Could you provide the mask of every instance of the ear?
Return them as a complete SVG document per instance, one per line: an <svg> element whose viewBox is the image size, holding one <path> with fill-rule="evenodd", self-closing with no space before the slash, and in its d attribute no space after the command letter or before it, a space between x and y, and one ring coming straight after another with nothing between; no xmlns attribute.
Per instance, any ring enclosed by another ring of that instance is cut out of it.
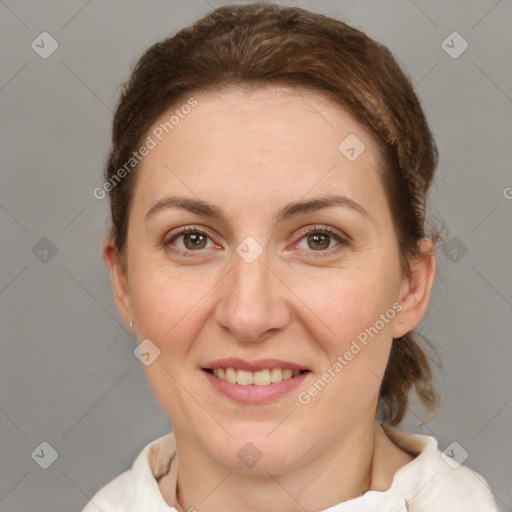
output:
<svg viewBox="0 0 512 512"><path fill-rule="evenodd" d="M114 300L117 310L127 326L132 318L132 309L129 294L126 266L122 264L115 244L111 237L107 237L103 242L102 251L102 255L110 274L112 285Z"/></svg>
<svg viewBox="0 0 512 512"><path fill-rule="evenodd" d="M431 290L434 282L436 270L435 253L432 241L424 237L419 243L421 254L413 258L410 263L411 267L411 276L409 280L405 275L401 285L399 301L402 306L402 310L396 315L393 329L393 338L398 338L406 334L417 326L423 317L428 307Z"/></svg>

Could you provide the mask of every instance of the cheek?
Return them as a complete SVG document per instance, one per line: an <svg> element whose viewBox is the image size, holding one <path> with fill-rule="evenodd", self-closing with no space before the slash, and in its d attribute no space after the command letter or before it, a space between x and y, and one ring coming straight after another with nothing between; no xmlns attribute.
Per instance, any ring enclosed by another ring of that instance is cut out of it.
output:
<svg viewBox="0 0 512 512"><path fill-rule="evenodd" d="M197 360L189 356L194 347L194 341L199 337L207 315L205 308L207 304L205 294L209 287L197 279L174 276L170 279L154 272L153 279L149 277L141 279L136 287L136 294L132 301L135 315L137 319L137 333L139 340L150 339L160 350L158 357L150 364L143 367L148 382L161 405L176 426L186 425L196 420L201 411L196 411L191 407L189 391L192 395L197 396L193 388L194 382L190 380L191 370L197 371L193 364Z"/></svg>
<svg viewBox="0 0 512 512"><path fill-rule="evenodd" d="M391 320L395 316L392 306L396 298L395 287L383 270L371 267L367 270L363 268L342 269L335 271L331 270L321 275L317 274L307 278L295 279L290 287L303 302L302 310L306 307L309 312L309 324L316 329L311 331L311 335L315 338L321 335L326 341L330 352L335 349L341 350L361 333L376 323L383 314L388 313L383 326L380 321L377 328L387 335L391 330Z"/></svg>
<svg viewBox="0 0 512 512"><path fill-rule="evenodd" d="M394 300L392 281L393 277L373 262L373 265L337 269L331 268L322 270L314 268L300 274L283 268L282 277L287 286L283 288L281 300L288 302L291 313L290 321L304 331L304 338L311 338L314 343L320 343L329 354L344 352L351 341L359 337L364 342L364 330L373 326L380 316L390 309ZM160 269L153 269L148 265L139 265L144 271L134 272L131 299L140 339L150 338L164 354L172 348L174 357L187 351L215 311L215 302L221 299L216 286L222 287L223 272L207 271L192 268L167 274ZM392 325L387 321L385 326L378 325L378 330L387 335Z"/></svg>
<svg viewBox="0 0 512 512"><path fill-rule="evenodd" d="M393 289L385 279L378 281L376 273L354 271L350 276L340 274L335 278L316 279L314 287L310 282L301 286L296 282L297 295L310 298L307 302L310 312L303 314L308 314L309 321L304 320L303 324L311 326L309 332L316 349L323 352L320 380L326 383L325 388L321 382L316 388L322 389L320 401L315 399L317 391L311 388L313 408L319 407L317 414L326 408L334 407L354 414L361 411L376 397L387 362L391 345L393 321L396 315L396 304Z"/></svg>
<svg viewBox="0 0 512 512"><path fill-rule="evenodd" d="M164 352L169 349L168 345L172 344L173 350L179 350L186 340L194 339L194 331L201 329L201 324L196 320L201 311L205 295L213 283L207 284L202 280L189 275L180 275L167 276L154 272L152 276L144 277L134 284L135 295L132 299L134 313L138 320L138 335L149 338Z"/></svg>

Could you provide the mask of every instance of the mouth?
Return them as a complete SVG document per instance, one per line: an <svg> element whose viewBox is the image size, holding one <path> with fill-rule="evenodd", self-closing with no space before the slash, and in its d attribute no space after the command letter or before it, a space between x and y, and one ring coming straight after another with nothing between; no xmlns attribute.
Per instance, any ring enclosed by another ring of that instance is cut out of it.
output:
<svg viewBox="0 0 512 512"><path fill-rule="evenodd" d="M224 358L209 362L200 368L215 392L222 396L239 403L252 404L260 404L273 402L287 397L307 380L312 372L309 368L294 362L277 359L270 359L248 360L237 358Z"/></svg>
<svg viewBox="0 0 512 512"><path fill-rule="evenodd" d="M220 380L232 384L236 384L244 386L266 386L279 383L287 380L296 378L305 373L309 373L309 370L305 370L275 367L265 368L255 371L227 366L223 367L219 366L214 368L201 368L206 372L214 376Z"/></svg>

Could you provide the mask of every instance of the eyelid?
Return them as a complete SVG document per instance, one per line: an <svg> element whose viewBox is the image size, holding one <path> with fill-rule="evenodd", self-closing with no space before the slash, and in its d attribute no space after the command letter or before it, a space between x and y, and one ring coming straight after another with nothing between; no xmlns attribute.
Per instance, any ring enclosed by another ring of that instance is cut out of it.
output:
<svg viewBox="0 0 512 512"><path fill-rule="evenodd" d="M350 243L350 237L336 229L328 225L315 224L313 225L306 226L299 231L295 236L303 237L311 233L320 232L326 233L337 236L338 238L346 243Z"/></svg>
<svg viewBox="0 0 512 512"><path fill-rule="evenodd" d="M210 237L210 232L206 229L200 226L196 225L184 225L186 226L181 226L173 230L165 235L164 240L165 244L169 243L176 237L180 235L185 234L189 232L197 232L201 233Z"/></svg>
<svg viewBox="0 0 512 512"><path fill-rule="evenodd" d="M313 233L325 233L332 237L338 239L338 244L325 250L317 250L319 251L312 250L306 251L314 258L328 257L337 255L342 250L347 247L351 246L352 240L349 236L328 225L315 224L303 228L294 236L299 238L293 245L294 248L305 237Z"/></svg>
<svg viewBox="0 0 512 512"><path fill-rule="evenodd" d="M339 243L335 246L325 250L314 251L312 250L307 252L316 253L315 257L320 256L329 256L339 251L343 247L350 245L351 239L349 236L328 225L314 224L302 228L295 234L294 238L299 238L294 242L293 246L297 245L304 237L312 233L325 233L338 239ZM189 256L193 256L195 252L199 253L204 252L204 248L196 251L186 250L175 247L172 242L177 238L190 232L202 234L209 238L211 242L218 246L209 230L201 226L195 225L185 225L177 228L166 234L161 245L165 248L181 255Z"/></svg>
<svg viewBox="0 0 512 512"><path fill-rule="evenodd" d="M209 230L201 226L195 225L184 225L186 226L181 226L171 231L165 235L160 245L163 249L178 255L180 256L191 257L198 255L194 253L203 254L205 249L196 251L188 251L174 246L173 241L183 235L191 232L194 233L200 233L206 236L214 245L218 246Z"/></svg>

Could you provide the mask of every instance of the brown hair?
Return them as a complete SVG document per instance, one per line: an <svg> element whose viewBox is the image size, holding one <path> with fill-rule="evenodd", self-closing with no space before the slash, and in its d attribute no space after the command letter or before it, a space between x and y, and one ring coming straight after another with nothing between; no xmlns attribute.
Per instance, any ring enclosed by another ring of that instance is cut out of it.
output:
<svg viewBox="0 0 512 512"><path fill-rule="evenodd" d="M255 87L272 84L303 87L327 95L371 132L382 152L382 180L391 209L400 249L401 266L405 275L410 276L409 259L419 253L418 241L424 236L426 197L437 162L437 150L418 99L409 80L400 69L388 48L371 39L364 33L340 21L296 7L287 7L271 4L256 3L221 7L171 37L153 45L141 56L123 89L113 122L112 147L105 172L105 180L111 180L139 146L150 128L161 115L195 92L217 90L227 87ZM383 420L393 425L401 421L406 410L410 387L414 385L420 399L433 416L437 410L439 398L433 387L429 360L440 365L436 350L426 338L422 338L436 357L427 357L412 331L393 341L388 363L380 389L379 408ZM124 263L127 229L136 172L131 172L110 189L112 225L111 232L122 262ZM431 234L431 239L436 242L439 235Z"/></svg>

